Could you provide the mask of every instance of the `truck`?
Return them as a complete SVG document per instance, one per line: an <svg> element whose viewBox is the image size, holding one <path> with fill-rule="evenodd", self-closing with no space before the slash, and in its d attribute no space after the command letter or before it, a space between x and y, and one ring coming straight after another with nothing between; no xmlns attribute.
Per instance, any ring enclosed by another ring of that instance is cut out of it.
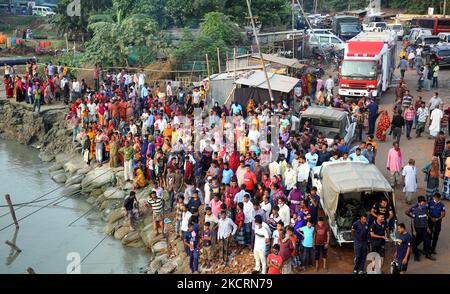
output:
<svg viewBox="0 0 450 294"><path fill-rule="evenodd" d="M396 64L396 59L397 37L395 32L388 30L381 32L362 32L347 42L345 46L343 60L339 70L339 88L338 92L341 97L345 98L349 97L353 98L362 97L367 97L370 93L373 98L380 97L382 93L388 90Z"/></svg>
<svg viewBox="0 0 450 294"><path fill-rule="evenodd" d="M362 28L358 17L344 15L334 16L332 23L332 29L334 34L340 38L344 40L348 40L359 34L361 32Z"/></svg>
<svg viewBox="0 0 450 294"><path fill-rule="evenodd" d="M332 162L326 162L319 166L311 169L312 185L316 187L318 195L320 195L320 206L323 210L332 234L331 240L332 245L340 245L353 242L352 229L352 225L358 218L362 214L368 215L371 209L375 203L379 203L382 199L386 199L388 203L393 209L394 213L393 223L395 228L389 233L392 240L396 239L396 228L395 198L394 191L389 183L375 165L362 162L344 161L336 161Z"/></svg>

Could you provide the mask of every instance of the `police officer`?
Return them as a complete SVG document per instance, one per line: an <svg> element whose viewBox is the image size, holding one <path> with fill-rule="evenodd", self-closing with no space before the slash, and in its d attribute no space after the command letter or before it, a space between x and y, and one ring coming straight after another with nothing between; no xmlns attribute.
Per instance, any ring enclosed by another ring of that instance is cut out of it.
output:
<svg viewBox="0 0 450 294"><path fill-rule="evenodd" d="M428 203L429 218L428 219L428 227L430 231L431 246L430 251L431 254L436 254L436 248L441 228L442 219L446 216L445 205L441 201L441 193L436 193L433 197Z"/></svg>
<svg viewBox="0 0 450 294"><path fill-rule="evenodd" d="M371 252L375 252L379 254L381 257L381 267L383 267L383 265L385 254L385 244L387 239L388 241L387 232L387 228L386 223L384 220L384 215L382 214L378 214L377 217L376 221L371 225L369 232L371 239L370 243L371 251Z"/></svg>
<svg viewBox="0 0 450 294"><path fill-rule="evenodd" d="M352 224L352 232L354 243L355 261L353 273L356 274L360 274L364 273L366 257L367 257L368 238L368 234L369 228L367 221L367 215L361 215L359 220Z"/></svg>
<svg viewBox="0 0 450 294"><path fill-rule="evenodd" d="M395 221L393 209L386 198L382 198L379 202L374 204L370 212L369 221L369 228L376 220L378 215L380 214L384 215L384 220L391 232L393 230Z"/></svg>
<svg viewBox="0 0 450 294"><path fill-rule="evenodd" d="M423 241L424 245L423 246L426 258L432 260L436 260L430 253L430 231L428 227L428 208L425 196L418 196L418 204L414 205L410 209L406 211L406 215L413 219L412 224L413 246L414 261L420 261L420 255L418 247Z"/></svg>

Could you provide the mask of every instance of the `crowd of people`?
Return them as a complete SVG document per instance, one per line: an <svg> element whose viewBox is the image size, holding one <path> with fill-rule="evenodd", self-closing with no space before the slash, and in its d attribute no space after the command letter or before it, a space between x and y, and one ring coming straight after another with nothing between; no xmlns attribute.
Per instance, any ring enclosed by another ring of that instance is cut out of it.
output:
<svg viewBox="0 0 450 294"><path fill-rule="evenodd" d="M403 175L405 199L411 205L417 193L417 172L413 158L405 166L400 144L403 133L411 141L411 131L415 128L417 138L422 135L429 121L430 138L435 140L432 162L422 169L426 174L427 198L420 197L407 213L414 219L411 236L404 224L398 225L398 243L396 257L401 272L405 273L411 253L419 260L418 244L423 241L426 258L433 259L445 210L439 191L439 178L444 177L443 197L450 200L450 141L446 142L444 130L448 127L448 110L442 112L443 103L437 91L427 104L422 97L412 97L403 78L396 89L396 101L393 110L380 110L376 99L370 95L349 103L333 94L334 82L331 76L325 81L311 74L302 75L291 105L280 99L257 104L252 98L246 106L235 101L230 105L210 104L207 82L189 88L173 87L171 82L148 85L144 72L128 72L108 73L99 66L93 70L93 88L73 76L68 65L44 64L44 75L39 77L36 63L30 61L21 77L11 67L5 68L5 84L7 97L33 104L39 113L40 104L61 100L68 104L68 119L73 127L73 141L81 142L83 159L87 164L100 166L106 163L112 168L124 166L124 181L131 182L133 188L123 204L132 230L140 217L140 206L135 193L151 184L153 188L146 203L153 213L155 234L164 234L167 221L176 222L176 235L184 241L192 272L199 272L200 259L207 269L219 257L226 265L237 251L252 250L255 261L254 273L290 273L294 270L303 271L310 267L327 269L327 251L333 236L319 210L321 198L311 180L311 170L327 162L363 162L373 165L377 159L378 141L386 141L391 134L393 145L386 159L392 187L400 186ZM355 252L355 273L364 273L368 248L384 257L385 245L390 236L393 203L383 201L375 204L369 215L362 215L353 225ZM348 112L356 123L356 146L348 146L343 137L334 137L331 144L310 120L299 126L299 114L310 106L333 107ZM399 66L403 73L403 58Z"/></svg>

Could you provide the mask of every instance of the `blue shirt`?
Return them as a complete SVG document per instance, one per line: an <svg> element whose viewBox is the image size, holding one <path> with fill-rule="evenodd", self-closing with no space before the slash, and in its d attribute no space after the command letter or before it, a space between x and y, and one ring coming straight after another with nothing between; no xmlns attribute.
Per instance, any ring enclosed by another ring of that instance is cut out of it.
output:
<svg viewBox="0 0 450 294"><path fill-rule="evenodd" d="M305 226L299 229L301 230L299 231L303 232L304 236L302 243L303 246L308 248L312 248L313 246L314 227L308 228L308 226Z"/></svg>
<svg viewBox="0 0 450 294"><path fill-rule="evenodd" d="M369 228L368 223L364 224L362 224L360 220L359 220L352 224L352 230L354 230L355 231L354 240L355 243L367 243L368 239L368 234Z"/></svg>
<svg viewBox="0 0 450 294"><path fill-rule="evenodd" d="M408 61L405 59L401 59L400 61L399 68L402 70L406 70L408 66Z"/></svg>
<svg viewBox="0 0 450 294"><path fill-rule="evenodd" d="M239 104L232 104L232 111L234 115L236 115L240 112L242 112L242 106Z"/></svg>
<svg viewBox="0 0 450 294"><path fill-rule="evenodd" d="M441 217L442 212L445 212L445 205L440 201L436 203L432 198L428 203L429 212L430 216L434 218L437 218Z"/></svg>
<svg viewBox="0 0 450 294"><path fill-rule="evenodd" d="M230 184L231 180L231 178L232 178L234 174L232 170L230 169L226 170L224 169L222 173L222 183L225 184Z"/></svg>
<svg viewBox="0 0 450 294"><path fill-rule="evenodd" d="M305 158L307 162L310 167L311 168L312 168L316 167L318 160L318 155L317 153L311 154L310 152L305 155Z"/></svg>
<svg viewBox="0 0 450 294"><path fill-rule="evenodd" d="M236 194L234 198L234 202L238 203L243 202L243 199L244 195L248 194L249 196L249 193L244 190L242 190Z"/></svg>
<svg viewBox="0 0 450 294"><path fill-rule="evenodd" d="M406 233L400 235L397 242L397 250L396 248L397 255L397 259L400 263L405 258L407 251L408 247L411 247L412 245L412 237L408 232L404 232Z"/></svg>
<svg viewBox="0 0 450 294"><path fill-rule="evenodd" d="M372 117L372 118L377 116L379 107L378 108L378 104L374 102L373 102L369 104L367 108L368 108L369 112L369 116Z"/></svg>
<svg viewBox="0 0 450 294"><path fill-rule="evenodd" d="M341 155L345 152L348 152L348 147L346 145L340 146L342 145L338 144L337 147Z"/></svg>
<svg viewBox="0 0 450 294"><path fill-rule="evenodd" d="M149 93L147 88L145 87L143 87L141 91L141 97L146 98L148 97Z"/></svg>

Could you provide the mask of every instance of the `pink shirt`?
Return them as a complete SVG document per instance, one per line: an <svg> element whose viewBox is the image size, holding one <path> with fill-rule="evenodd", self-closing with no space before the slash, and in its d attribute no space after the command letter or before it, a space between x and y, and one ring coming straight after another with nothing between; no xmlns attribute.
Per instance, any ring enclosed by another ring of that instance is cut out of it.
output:
<svg viewBox="0 0 450 294"><path fill-rule="evenodd" d="M388 168L393 172L399 172L402 170L403 164L403 159L401 153L401 151L397 152L394 148L391 148L389 151L387 159L387 168Z"/></svg>
<svg viewBox="0 0 450 294"><path fill-rule="evenodd" d="M217 217L219 216L220 208L221 204L222 206L222 201L217 201L217 203L214 199L210 201L209 205L211 208L212 213Z"/></svg>

